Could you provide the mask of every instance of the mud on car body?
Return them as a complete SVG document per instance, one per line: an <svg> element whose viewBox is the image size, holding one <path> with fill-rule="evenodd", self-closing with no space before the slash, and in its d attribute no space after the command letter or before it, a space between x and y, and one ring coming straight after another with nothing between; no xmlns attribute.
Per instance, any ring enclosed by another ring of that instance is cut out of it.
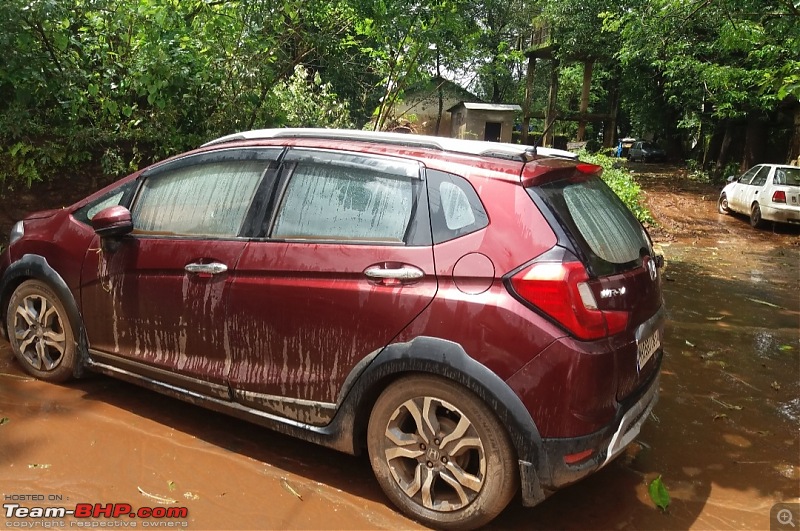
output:
<svg viewBox="0 0 800 531"><path fill-rule="evenodd" d="M390 500L409 516L434 527L466 529L484 525L498 515L520 489L522 504L530 506L609 463L637 434L657 399L664 322L658 258L643 227L599 178L599 169L562 152L504 144L356 131L287 129L252 131L226 137L138 172L67 208L33 214L16 225L0 266L0 304L5 332L20 363L39 379L60 382L90 369L348 453L368 452L377 480Z"/></svg>

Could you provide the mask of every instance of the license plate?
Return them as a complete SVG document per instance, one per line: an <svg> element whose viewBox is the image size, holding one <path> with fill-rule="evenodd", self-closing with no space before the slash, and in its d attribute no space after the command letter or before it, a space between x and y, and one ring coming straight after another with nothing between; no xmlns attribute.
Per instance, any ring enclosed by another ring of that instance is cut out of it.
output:
<svg viewBox="0 0 800 531"><path fill-rule="evenodd" d="M640 370L651 359L653 355L661 346L660 335L658 328L652 335L637 343L637 370Z"/></svg>

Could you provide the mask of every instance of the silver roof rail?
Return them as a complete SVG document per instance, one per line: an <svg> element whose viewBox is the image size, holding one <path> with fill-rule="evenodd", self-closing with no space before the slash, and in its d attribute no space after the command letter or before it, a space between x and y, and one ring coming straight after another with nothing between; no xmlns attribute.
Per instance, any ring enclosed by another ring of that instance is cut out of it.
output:
<svg viewBox="0 0 800 531"><path fill-rule="evenodd" d="M411 134L339 129L307 128L277 128L246 131L224 136L203 144L203 147L230 142L239 141L278 138L313 138L383 143L413 147L426 148L459 153L523 161L533 160L536 155L565 158L574 160L578 158L576 154L567 151L547 148L536 148L515 144L469 140Z"/></svg>

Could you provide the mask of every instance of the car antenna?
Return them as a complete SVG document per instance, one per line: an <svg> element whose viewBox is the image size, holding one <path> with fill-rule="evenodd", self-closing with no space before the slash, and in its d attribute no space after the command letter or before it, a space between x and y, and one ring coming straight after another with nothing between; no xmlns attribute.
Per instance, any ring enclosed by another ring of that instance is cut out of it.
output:
<svg viewBox="0 0 800 531"><path fill-rule="evenodd" d="M554 124L558 116L554 116L550 123L546 125L546 127L542 133L533 144L533 155L536 156L537 150L545 135L547 134Z"/></svg>

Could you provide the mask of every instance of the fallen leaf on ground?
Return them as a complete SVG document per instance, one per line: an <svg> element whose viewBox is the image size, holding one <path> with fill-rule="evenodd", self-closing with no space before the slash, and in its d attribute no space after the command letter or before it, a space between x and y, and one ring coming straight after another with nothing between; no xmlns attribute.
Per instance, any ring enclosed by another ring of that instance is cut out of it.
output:
<svg viewBox="0 0 800 531"><path fill-rule="evenodd" d="M49 469L51 466L51 464L29 464L28 467L30 469Z"/></svg>
<svg viewBox="0 0 800 531"><path fill-rule="evenodd" d="M747 298L747 300L760 304L779 309L783 309L782 307L762 300L750 298Z"/></svg>
<svg viewBox="0 0 800 531"><path fill-rule="evenodd" d="M788 351L793 350L793 347L791 345L785 344L787 345L781 345L779 348L780 351Z"/></svg>
<svg viewBox="0 0 800 531"><path fill-rule="evenodd" d="M281 478L281 484L284 488L285 489L292 494L302 501L303 499L301 495L291 486L285 478Z"/></svg>
<svg viewBox="0 0 800 531"><path fill-rule="evenodd" d="M671 500L669 493L662 480L662 476L659 476L650 483L648 489L650 497L654 504L664 512L670 504Z"/></svg>
<svg viewBox="0 0 800 531"><path fill-rule="evenodd" d="M144 496L157 502L163 504L172 504L177 503L177 500L169 498L154 494L151 494L145 491L140 487L137 486L138 491Z"/></svg>
<svg viewBox="0 0 800 531"><path fill-rule="evenodd" d="M713 420L719 420L727 418L727 414L718 414L713 417Z"/></svg>
<svg viewBox="0 0 800 531"><path fill-rule="evenodd" d="M685 344L691 347L695 347L696 345L692 343L687 340L685 340Z"/></svg>
<svg viewBox="0 0 800 531"><path fill-rule="evenodd" d="M1 419L0 417L0 425L6 424L6 423L10 422L10 418L6 417L2 417Z"/></svg>
<svg viewBox="0 0 800 531"><path fill-rule="evenodd" d="M184 493L184 497L189 500L197 500L200 498L199 495L198 495L188 491Z"/></svg>
<svg viewBox="0 0 800 531"><path fill-rule="evenodd" d="M779 391L781 388L781 386L779 382L775 381L773 382L772 382L771 386L774 390Z"/></svg>
<svg viewBox="0 0 800 531"><path fill-rule="evenodd" d="M176 485L174 481L168 481L168 488L170 491L174 491L176 489Z"/></svg>

